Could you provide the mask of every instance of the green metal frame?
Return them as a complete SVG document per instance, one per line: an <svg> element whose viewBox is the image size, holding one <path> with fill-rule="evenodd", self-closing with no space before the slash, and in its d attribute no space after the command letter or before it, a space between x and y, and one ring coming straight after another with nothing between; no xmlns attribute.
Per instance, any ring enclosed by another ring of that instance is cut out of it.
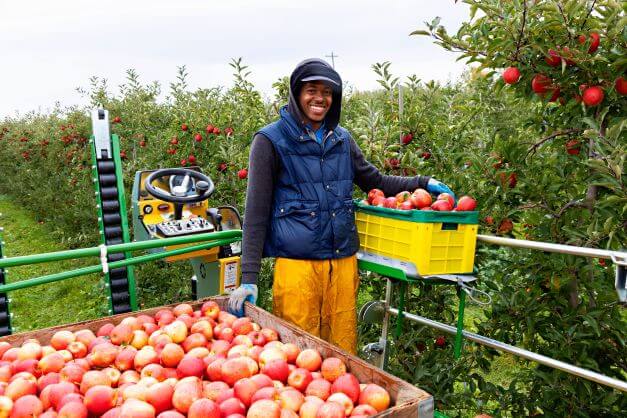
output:
<svg viewBox="0 0 627 418"><path fill-rule="evenodd" d="M403 314L405 307L405 294L409 284L419 282L419 281L429 285L455 285L459 301L458 308L456 332L454 343L454 355L456 359L460 358L463 345L463 324L466 299L466 293L461 289L457 283L446 280L436 280L432 279L426 280L421 277L413 277L409 276L401 269L396 268L366 260L359 260L358 264L359 269L373 272L392 280L393 286L398 284L399 290L399 304L394 335L397 340L402 333ZM387 365L387 357L383 362Z"/></svg>
<svg viewBox="0 0 627 418"><path fill-rule="evenodd" d="M115 164L115 169L121 218L121 225L123 237L123 242L127 243L131 242L127 214L125 191L123 179L122 161L120 154L120 141L118 135L112 133L111 139L113 159ZM129 294L130 304L133 311L137 310L138 307L136 295L136 282L132 265L127 265L127 277L129 288ZM126 258L131 257L130 252L125 252L124 254Z"/></svg>
<svg viewBox="0 0 627 418"><path fill-rule="evenodd" d="M155 240L107 246L107 253L128 252L153 248L169 245L189 244L203 241L207 242L192 246L134 257L114 262L108 264L110 269L130 266L195 251L224 245L241 240L241 230L232 230ZM74 259L100 255L100 247L93 247L89 248L34 255L0 259L0 268L33 264L70 259ZM0 286L0 293L16 290L67 279L83 275L102 272L104 268L100 262L96 265L34 278Z"/></svg>
<svg viewBox="0 0 627 418"><path fill-rule="evenodd" d="M118 192L118 198L123 242L128 243L131 241L129 232L128 221L126 215L126 203L123 180L122 161L120 155L119 137L115 134L111 134L111 140L112 158L115 166L116 184ZM102 244L105 244L105 237L103 219L102 202L100 196L100 184L98 180L97 161L97 157L94 144L95 140L93 134L90 139L92 159L92 172L98 211L98 222ZM134 311L138 309L136 296L134 272L131 265L127 269L127 278L129 286L129 296L131 309ZM110 287L110 278L108 272L103 278ZM109 298L109 312L111 313L113 309L111 298ZM130 254L125 252L125 257L130 257Z"/></svg>
<svg viewBox="0 0 627 418"><path fill-rule="evenodd" d="M360 269L370 271L381 275L382 276L391 278L403 281L410 281L404 270L366 260L359 260L358 264Z"/></svg>
<svg viewBox="0 0 627 418"><path fill-rule="evenodd" d="M167 246L196 243L206 241L231 238L235 241L241 239L242 233L241 229L215 232L173 237L156 240L118 244L107 246L107 253L114 253L143 250ZM18 256L6 258L0 260L0 268L5 267L12 267L56 261L89 257L100 255L100 246L86 248L23 256Z"/></svg>

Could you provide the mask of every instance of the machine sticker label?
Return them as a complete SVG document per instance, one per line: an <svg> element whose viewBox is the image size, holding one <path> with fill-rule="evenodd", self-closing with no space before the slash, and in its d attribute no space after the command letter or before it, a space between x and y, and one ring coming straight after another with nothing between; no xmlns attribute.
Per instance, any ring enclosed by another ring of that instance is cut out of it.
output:
<svg viewBox="0 0 627 418"><path fill-rule="evenodd" d="M224 292L230 294L237 286L237 282L238 264L237 262L233 262L225 265L224 274Z"/></svg>

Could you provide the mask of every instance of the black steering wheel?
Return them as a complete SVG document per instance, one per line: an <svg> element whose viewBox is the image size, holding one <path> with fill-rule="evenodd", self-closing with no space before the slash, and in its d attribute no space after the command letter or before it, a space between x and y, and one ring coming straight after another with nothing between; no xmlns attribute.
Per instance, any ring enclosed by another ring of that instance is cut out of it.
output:
<svg viewBox="0 0 627 418"><path fill-rule="evenodd" d="M183 168L172 168L168 169L160 169L153 172L146 178L144 185L146 191L151 195L161 200L175 204L175 219L181 219L183 205L187 203L195 203L203 201L209 198L214 191L215 187L211 179L207 176L197 171ZM151 184L156 180L167 176L185 176L181 185L174 188L175 190L166 191ZM191 178L196 179L196 195L187 196L188 185Z"/></svg>

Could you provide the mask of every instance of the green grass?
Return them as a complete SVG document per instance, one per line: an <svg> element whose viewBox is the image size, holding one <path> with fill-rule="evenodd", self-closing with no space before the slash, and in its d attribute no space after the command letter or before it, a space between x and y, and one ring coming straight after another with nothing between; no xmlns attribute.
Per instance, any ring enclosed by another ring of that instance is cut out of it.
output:
<svg viewBox="0 0 627 418"><path fill-rule="evenodd" d="M88 275L67 280L10 292L9 297L11 301L9 309L13 316L12 323L14 333L97 318L106 314L108 306L100 275ZM63 250L67 248L51 239L52 228L48 225L37 221L34 215L13 202L6 196L0 194L0 227L5 228L2 233L3 253L7 257L36 254ZM60 262L36 264L7 269L7 282L9 283L95 264L97 259L68 260Z"/></svg>

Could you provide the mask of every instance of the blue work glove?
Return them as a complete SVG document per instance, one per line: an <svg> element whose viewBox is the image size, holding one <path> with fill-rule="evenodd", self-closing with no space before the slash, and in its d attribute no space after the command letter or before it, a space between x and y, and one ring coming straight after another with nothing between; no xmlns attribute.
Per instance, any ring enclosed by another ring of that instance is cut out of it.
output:
<svg viewBox="0 0 627 418"><path fill-rule="evenodd" d="M442 193L447 193L451 195L456 203L456 197L449 187L443 183L433 178L429 179L429 180L426 188L428 192L436 196Z"/></svg>
<svg viewBox="0 0 627 418"><path fill-rule="evenodd" d="M243 284L232 292L229 297L228 308L228 312L238 317L242 317L244 314L244 302L247 301L256 304L257 299L258 295L258 289L257 285L253 284Z"/></svg>

